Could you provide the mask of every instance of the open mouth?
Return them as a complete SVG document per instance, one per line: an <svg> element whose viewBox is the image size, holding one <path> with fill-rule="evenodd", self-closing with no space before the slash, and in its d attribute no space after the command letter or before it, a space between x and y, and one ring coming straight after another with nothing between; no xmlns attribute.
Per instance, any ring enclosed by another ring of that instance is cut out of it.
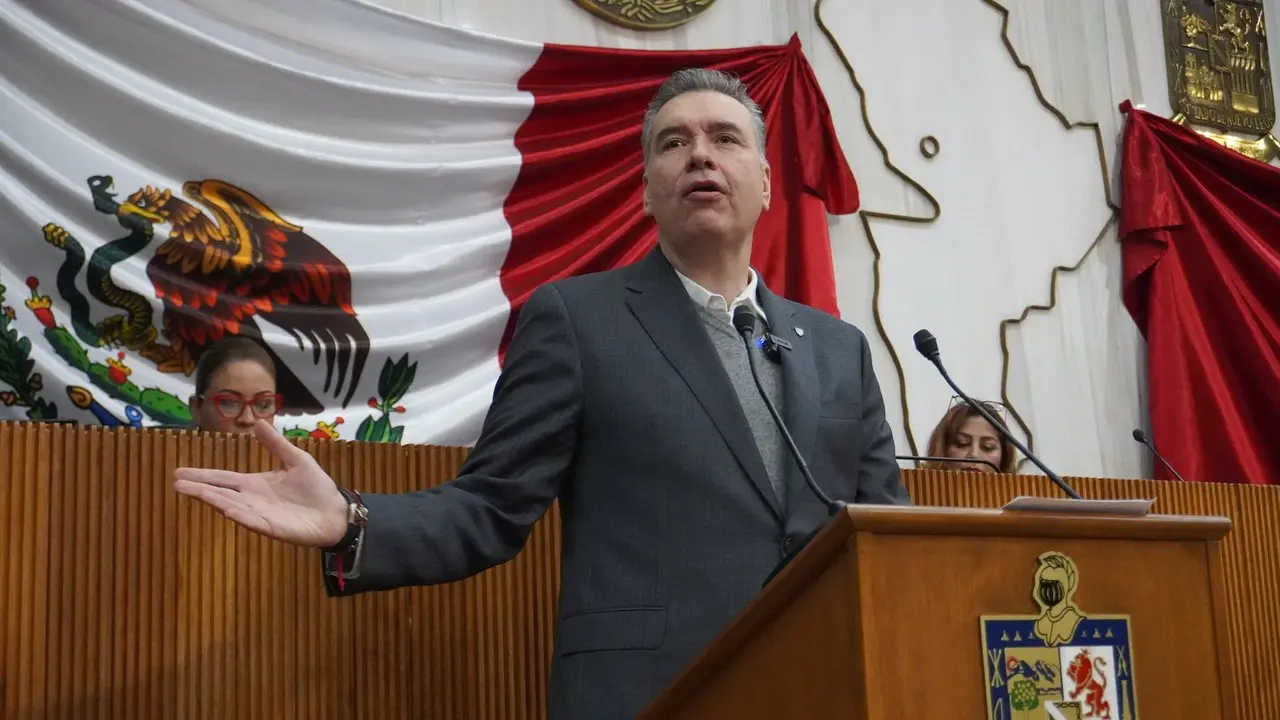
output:
<svg viewBox="0 0 1280 720"><path fill-rule="evenodd" d="M114 181L111 176L92 176L88 182L95 209L102 213L114 215L119 209L119 204L116 200L116 195Z"/></svg>
<svg viewBox="0 0 1280 720"><path fill-rule="evenodd" d="M685 196L696 199L712 199L725 194L724 189L719 183L709 180L693 182L686 190Z"/></svg>

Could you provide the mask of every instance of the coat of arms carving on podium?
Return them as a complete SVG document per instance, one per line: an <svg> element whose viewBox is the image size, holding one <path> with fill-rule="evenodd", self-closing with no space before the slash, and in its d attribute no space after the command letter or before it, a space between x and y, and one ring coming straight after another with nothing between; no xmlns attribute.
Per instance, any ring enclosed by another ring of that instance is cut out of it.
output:
<svg viewBox="0 0 1280 720"><path fill-rule="evenodd" d="M1086 615L1073 601L1081 577L1072 559L1057 551L1040 554L1031 593L1041 612L1037 615L986 615L980 616L987 692L989 720L1136 720L1138 716L1135 696L1129 615Z"/></svg>

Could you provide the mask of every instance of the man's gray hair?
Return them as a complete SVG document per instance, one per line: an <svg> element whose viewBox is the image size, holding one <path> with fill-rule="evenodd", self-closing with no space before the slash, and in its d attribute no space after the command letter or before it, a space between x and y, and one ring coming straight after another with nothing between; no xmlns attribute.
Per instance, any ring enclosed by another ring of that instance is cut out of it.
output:
<svg viewBox="0 0 1280 720"><path fill-rule="evenodd" d="M744 83L735 76L721 71L702 68L686 68L673 73L660 87L650 102L644 116L641 140L645 159L650 155L654 120L665 104L680 95L691 92L708 91L720 93L736 100L746 108L751 116L755 138L762 162L766 159L766 128L761 109L750 96Z"/></svg>

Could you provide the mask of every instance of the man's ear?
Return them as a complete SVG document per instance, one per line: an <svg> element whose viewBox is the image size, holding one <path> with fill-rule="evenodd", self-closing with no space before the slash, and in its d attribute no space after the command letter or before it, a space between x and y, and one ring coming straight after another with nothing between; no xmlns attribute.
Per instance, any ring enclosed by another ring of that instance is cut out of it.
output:
<svg viewBox="0 0 1280 720"><path fill-rule="evenodd" d="M649 181L646 173L642 175L642 185L643 213L647 216L652 216L652 211L649 193Z"/></svg>
<svg viewBox="0 0 1280 720"><path fill-rule="evenodd" d="M771 169L766 161L763 165L763 209L769 210L771 199Z"/></svg>

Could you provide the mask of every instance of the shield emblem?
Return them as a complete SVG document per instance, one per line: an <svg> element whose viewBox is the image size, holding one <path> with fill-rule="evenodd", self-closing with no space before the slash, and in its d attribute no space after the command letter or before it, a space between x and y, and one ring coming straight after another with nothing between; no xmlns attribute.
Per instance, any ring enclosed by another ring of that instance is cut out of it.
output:
<svg viewBox="0 0 1280 720"><path fill-rule="evenodd" d="M1133 676L1133 662L1128 615L1085 615L1072 600L1080 578L1072 559L1053 550L1039 556L1033 595L1042 612L1038 615L985 615L980 617L989 720L1137 720L1138 714Z"/></svg>

